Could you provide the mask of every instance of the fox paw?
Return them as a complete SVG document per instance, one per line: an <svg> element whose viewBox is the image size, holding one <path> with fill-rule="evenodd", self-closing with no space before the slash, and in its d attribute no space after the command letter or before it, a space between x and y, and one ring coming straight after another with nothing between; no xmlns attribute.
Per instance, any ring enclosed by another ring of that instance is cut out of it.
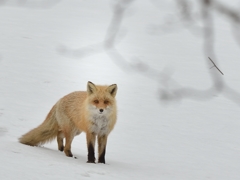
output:
<svg viewBox="0 0 240 180"><path fill-rule="evenodd" d="M105 159L104 161L100 161L99 159L98 163L102 163L105 164Z"/></svg>
<svg viewBox="0 0 240 180"><path fill-rule="evenodd" d="M73 157L73 155L70 150L64 150L64 151L66 155L66 156L71 157Z"/></svg>
<svg viewBox="0 0 240 180"><path fill-rule="evenodd" d="M91 160L88 160L87 163L94 163L95 165L95 161Z"/></svg>
<svg viewBox="0 0 240 180"><path fill-rule="evenodd" d="M64 150L64 146L62 146L58 148L60 150L58 151L63 151Z"/></svg>

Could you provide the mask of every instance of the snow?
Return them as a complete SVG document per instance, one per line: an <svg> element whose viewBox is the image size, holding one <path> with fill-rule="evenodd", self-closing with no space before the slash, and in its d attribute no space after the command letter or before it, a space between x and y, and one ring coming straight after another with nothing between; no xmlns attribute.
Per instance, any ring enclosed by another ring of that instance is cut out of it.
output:
<svg viewBox="0 0 240 180"><path fill-rule="evenodd" d="M178 99L173 103L160 99L159 93L162 89L158 79L165 75L160 73L155 76L154 71L164 72L171 74L171 78L176 83L170 85L177 88L186 87L203 90L208 89L212 84L211 73L220 74L229 87L240 93L239 75L240 57L239 47L232 34L232 30L223 16L216 18L215 27L216 32L215 47L219 67L224 73L224 77L215 69L210 69L211 65L203 51L203 39L201 35L197 36L188 29L180 27L172 31L150 34L155 26L160 22L172 16L175 10L169 1L163 1L162 7L158 4L146 1L135 1L128 8L119 32L120 36L115 46L127 62L134 64L138 64L142 72L137 69L123 69L114 55L103 50L101 45L106 35L112 16L113 2L105 0L71 1L61 0L39 8L27 1L25 5L18 6L13 3L2 4L0 14L0 139L0 179L107 179L137 179L192 180L215 179L219 180L232 179L240 179L240 118L239 103L228 98L229 96L219 93L208 94L208 100ZM41 147L31 147L19 143L17 138L42 122L50 109L59 98L73 91L86 89L86 84L89 80L97 84L111 84L116 83L118 87L117 99L118 103L118 121L115 128L109 137L106 155L106 164L88 164L85 134L75 137L72 146L72 152L77 159L66 157L63 152L58 151L56 140ZM151 73L145 71L142 63L147 63L151 69ZM81 48L87 51L77 51Z"/></svg>

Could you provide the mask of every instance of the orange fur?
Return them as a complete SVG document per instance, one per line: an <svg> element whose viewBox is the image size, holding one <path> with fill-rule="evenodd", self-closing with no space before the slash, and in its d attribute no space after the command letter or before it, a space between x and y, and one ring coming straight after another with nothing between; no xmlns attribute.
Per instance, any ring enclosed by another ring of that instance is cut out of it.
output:
<svg viewBox="0 0 240 180"><path fill-rule="evenodd" d="M72 157L71 146L72 141L74 137L82 132L82 131L86 133L87 138L88 156L88 162L93 163L95 162L95 154L94 150L96 137L98 137L98 154L99 152L98 161L100 163L105 163L105 157L107 138L109 134L113 129L116 122L117 116L116 102L115 98L117 90L117 85L115 84L108 86L96 86L91 82L87 82L87 91L79 91L71 93L65 96L58 101L53 107L47 116L45 120L41 125L25 134L19 139L20 143L29 145L34 146L45 143L52 140L57 137L58 149L65 152L66 156ZM64 147L63 140L65 138L66 142Z"/></svg>

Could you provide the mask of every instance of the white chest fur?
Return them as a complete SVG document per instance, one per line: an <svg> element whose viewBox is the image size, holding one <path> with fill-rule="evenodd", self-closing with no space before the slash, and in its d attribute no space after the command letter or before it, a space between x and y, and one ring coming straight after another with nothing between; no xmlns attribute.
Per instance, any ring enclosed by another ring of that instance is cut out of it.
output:
<svg viewBox="0 0 240 180"><path fill-rule="evenodd" d="M98 114L100 115L93 115L90 119L91 123L92 121L91 132L93 132L98 135L107 135L109 131L108 125L109 121L106 116L102 115Z"/></svg>

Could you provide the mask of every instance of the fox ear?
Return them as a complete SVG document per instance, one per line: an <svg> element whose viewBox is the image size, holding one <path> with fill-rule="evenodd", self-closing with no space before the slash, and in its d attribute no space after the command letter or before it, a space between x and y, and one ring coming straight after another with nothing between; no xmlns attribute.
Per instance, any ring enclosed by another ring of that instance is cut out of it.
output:
<svg viewBox="0 0 240 180"><path fill-rule="evenodd" d="M89 95L95 92L96 91L96 87L92 82L88 81L87 86L87 91Z"/></svg>
<svg viewBox="0 0 240 180"><path fill-rule="evenodd" d="M107 90L114 98L116 96L117 90L117 84L114 84L110 85L107 89Z"/></svg>

